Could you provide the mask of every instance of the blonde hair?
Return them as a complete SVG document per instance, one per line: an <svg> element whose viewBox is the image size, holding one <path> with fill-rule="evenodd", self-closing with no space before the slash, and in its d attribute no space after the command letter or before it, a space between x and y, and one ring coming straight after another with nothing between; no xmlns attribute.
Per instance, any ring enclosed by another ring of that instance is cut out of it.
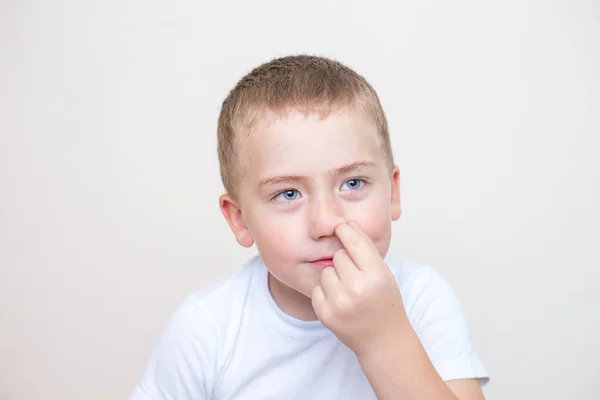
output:
<svg viewBox="0 0 600 400"><path fill-rule="evenodd" d="M373 119L380 137L383 150L391 170L393 166L393 157L386 118L375 90L371 86L362 76L339 62L324 57L297 55L278 58L257 67L244 76L231 91L223 102L218 121L217 135L221 179L227 193L235 198L240 166L237 137L243 131L249 134L256 120L268 112L280 113L290 109L301 111L306 115L317 114L324 118L333 111L355 104L362 106Z"/></svg>

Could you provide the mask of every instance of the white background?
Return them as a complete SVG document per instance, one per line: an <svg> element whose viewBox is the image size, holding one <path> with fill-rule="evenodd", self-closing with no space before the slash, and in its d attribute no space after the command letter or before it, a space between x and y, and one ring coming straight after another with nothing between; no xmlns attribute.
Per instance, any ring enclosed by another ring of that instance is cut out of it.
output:
<svg viewBox="0 0 600 400"><path fill-rule="evenodd" d="M392 251L406 259L433 265L454 285L468 313L476 343L493 379L485 391L489 399L594 399L600 390L600 1L530 1L294 2L274 1L235 2L199 1L1 1L0 9L0 399L125 399L131 393L161 328L184 295L233 272L252 253L237 246L217 207L221 191L216 152L216 121L221 102L238 79L256 65L277 56L302 52L337 58L365 76L378 91L389 119L394 150L402 172L403 217L395 225Z"/></svg>

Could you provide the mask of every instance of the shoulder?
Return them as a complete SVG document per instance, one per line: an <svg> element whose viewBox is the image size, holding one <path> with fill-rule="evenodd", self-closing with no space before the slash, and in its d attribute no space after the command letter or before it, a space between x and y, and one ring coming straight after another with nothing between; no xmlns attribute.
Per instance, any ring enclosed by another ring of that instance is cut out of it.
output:
<svg viewBox="0 0 600 400"><path fill-rule="evenodd" d="M186 295L179 303L170 317L167 327L189 330L205 330L209 325L217 326L232 314L239 307L241 308L249 290L260 271L260 265L254 257L245 263L233 274L225 278L202 287Z"/></svg>
<svg viewBox="0 0 600 400"><path fill-rule="evenodd" d="M186 296L172 314L159 336L143 374L136 388L133 399L149 397L156 398L206 398L206 394L212 392L212 383L218 371L216 367L223 356L230 331L239 322L245 302L251 287L260 277L262 265L256 257L248 261L233 275L219 282L209 285Z"/></svg>
<svg viewBox="0 0 600 400"><path fill-rule="evenodd" d="M410 261L389 256L391 257L386 257L386 262L395 277L402 294L405 307L409 313L422 313L428 308L433 306L441 300L450 300L459 301L450 283L433 267L429 265L415 263Z"/></svg>
<svg viewBox="0 0 600 400"><path fill-rule="evenodd" d="M438 324L442 321L454 321L467 322L457 295L449 282L432 266L420 264L397 258L386 258L386 263L394 275L400 289L407 314L411 323L419 335L419 329L424 329L433 324Z"/></svg>
<svg viewBox="0 0 600 400"><path fill-rule="evenodd" d="M214 329L214 333L219 335L221 339L229 337L232 332L239 328L239 324L246 309L251 306L254 301L256 292L262 290L263 286L266 287L266 269L259 256L254 256L248 260L233 274L226 278L206 286L187 295L174 314L179 317L181 324L187 325L191 328L201 323L205 330L210 324Z"/></svg>
<svg viewBox="0 0 600 400"><path fill-rule="evenodd" d="M203 311L204 315L221 315L234 310L236 306L245 301L252 286L263 278L264 270L264 266L257 255L247 261L233 274L226 278L201 288L187 295L180 306Z"/></svg>

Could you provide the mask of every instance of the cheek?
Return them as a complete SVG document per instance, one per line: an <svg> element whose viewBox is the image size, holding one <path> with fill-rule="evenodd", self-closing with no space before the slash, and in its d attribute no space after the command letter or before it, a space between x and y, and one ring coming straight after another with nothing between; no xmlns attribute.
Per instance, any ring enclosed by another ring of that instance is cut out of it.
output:
<svg viewBox="0 0 600 400"><path fill-rule="evenodd" d="M265 262L269 262L278 264L285 263L285 260L293 257L298 247L299 228L297 222L288 219L275 216L268 216L263 214L262 216L258 216L249 221L249 226L253 236L257 248Z"/></svg>
<svg viewBox="0 0 600 400"><path fill-rule="evenodd" d="M380 216L373 216L373 218L360 219L356 219L356 221L361 228L371 239L373 241L382 257L387 253L391 238L391 223L389 218L383 218Z"/></svg>
<svg viewBox="0 0 600 400"><path fill-rule="evenodd" d="M375 244L379 251L382 257L387 253L391 239L391 217L389 209L389 201L386 205L379 202L376 204L371 204L367 206L362 205L355 210L351 210L346 218L355 220L361 228L371 239Z"/></svg>

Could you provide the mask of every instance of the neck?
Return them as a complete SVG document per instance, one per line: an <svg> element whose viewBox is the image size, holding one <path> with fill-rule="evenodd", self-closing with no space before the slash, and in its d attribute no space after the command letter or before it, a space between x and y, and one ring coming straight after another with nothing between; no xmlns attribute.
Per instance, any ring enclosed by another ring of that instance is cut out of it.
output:
<svg viewBox="0 0 600 400"><path fill-rule="evenodd" d="M305 321L313 321L318 319L313 309L311 299L279 281L269 272L268 277L268 287L272 297L279 308L286 314L294 318Z"/></svg>

